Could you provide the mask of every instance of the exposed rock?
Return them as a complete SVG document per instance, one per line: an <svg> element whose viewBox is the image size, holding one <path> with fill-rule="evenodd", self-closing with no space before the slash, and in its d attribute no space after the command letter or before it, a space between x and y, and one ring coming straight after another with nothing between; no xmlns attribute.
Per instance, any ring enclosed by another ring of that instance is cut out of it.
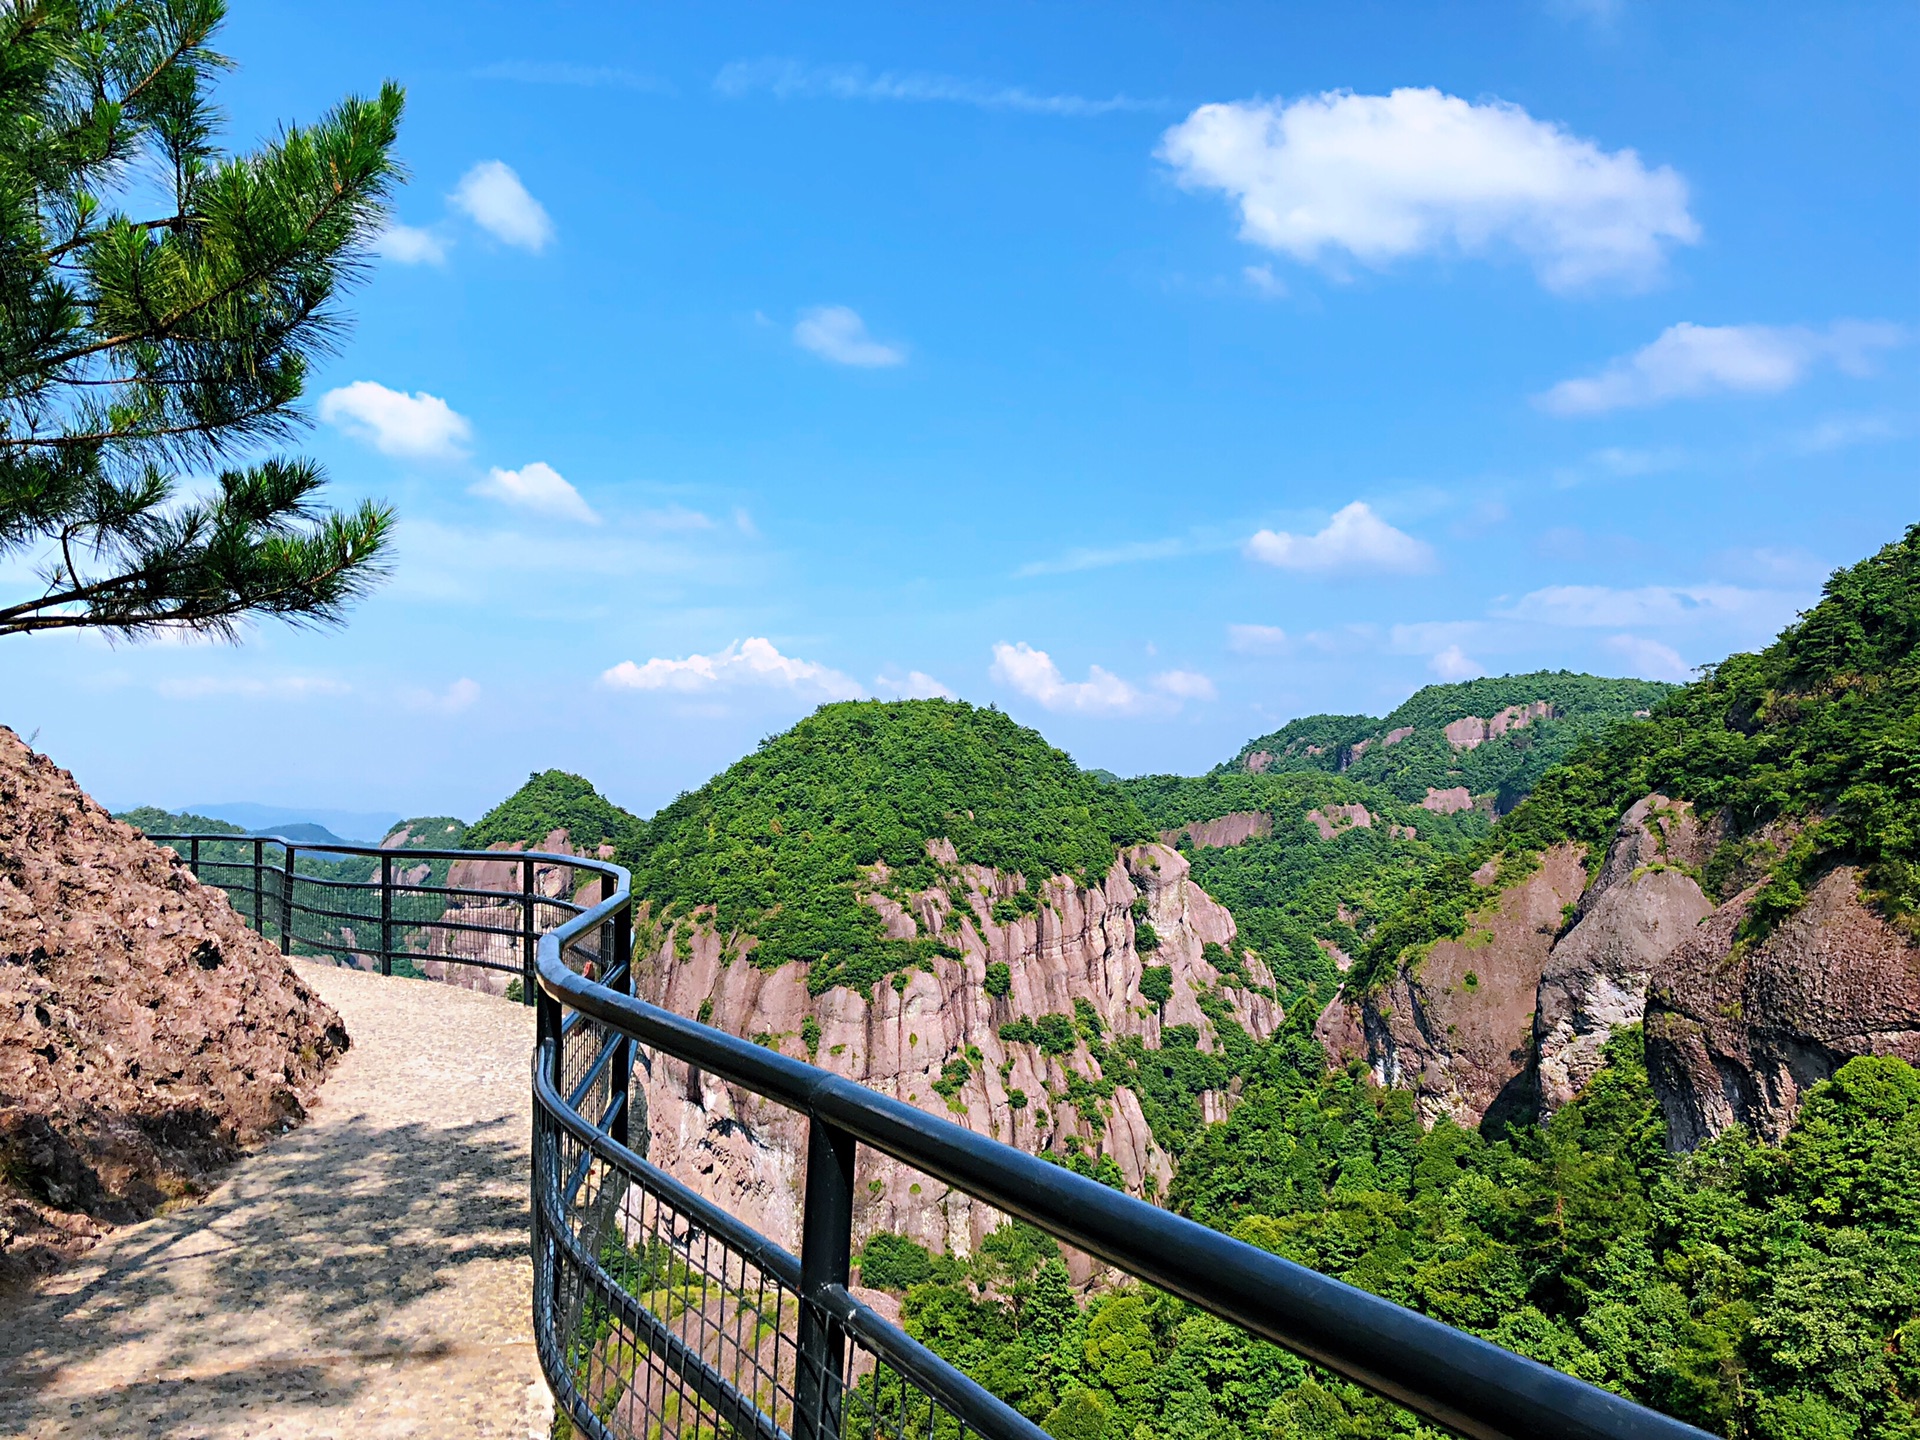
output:
<svg viewBox="0 0 1920 1440"><path fill-rule="evenodd" d="M1391 746L1411 737L1415 732L1415 726L1402 726L1387 732L1382 741L1383 746Z"/></svg>
<svg viewBox="0 0 1920 1440"><path fill-rule="evenodd" d="M168 1204L197 1197L244 1146L301 1119L331 1061L349 1042L337 1016L296 977L274 947L247 928L218 888L199 884L174 852L151 843L86 797L69 775L0 726L0 1279L20 1280L86 1248L105 1226L139 1220Z"/></svg>
<svg viewBox="0 0 1920 1440"><path fill-rule="evenodd" d="M1363 756L1366 751L1374 742L1371 737L1355 742L1344 751L1339 760L1338 769L1343 772L1350 768L1353 763Z"/></svg>
<svg viewBox="0 0 1920 1440"><path fill-rule="evenodd" d="M1263 751L1256 751L1249 754L1244 758L1243 767L1247 773L1256 774L1265 773L1271 766L1275 758L1271 752Z"/></svg>
<svg viewBox="0 0 1920 1440"><path fill-rule="evenodd" d="M1413 1088L1419 1114L1429 1123L1446 1114L1462 1125L1476 1126L1498 1100L1514 1100L1508 1087L1523 1088L1529 1068L1535 995L1565 908L1579 897L1586 875L1580 848L1562 843L1546 851L1533 874L1504 891L1461 940L1436 942L1424 958L1357 1003L1342 994L1321 1017L1315 1029L1333 1064L1350 1055L1364 1059L1380 1084Z"/></svg>
<svg viewBox="0 0 1920 1440"><path fill-rule="evenodd" d="M1309 810L1305 818L1314 825L1322 839L1330 839L1340 832L1352 827L1371 828L1375 817L1361 804L1353 803L1344 805L1330 805Z"/></svg>
<svg viewBox="0 0 1920 1440"><path fill-rule="evenodd" d="M1439 814L1449 814L1473 808L1474 800L1468 788L1463 785L1440 790L1430 786L1420 804L1423 809Z"/></svg>
<svg viewBox="0 0 1920 1440"><path fill-rule="evenodd" d="M1087 1152L1111 1156L1131 1191L1164 1193L1172 1170L1129 1089L1100 1104L1103 1134L1064 1100L1069 1072L1098 1078L1100 1071L1083 1042L1063 1058L999 1039L998 1027L1020 1017L1073 1013L1076 999L1091 1004L1109 1035L1137 1035L1156 1047L1164 1025L1193 1024L1210 1050L1216 1040L1195 996L1220 980L1201 947L1232 942L1235 925L1229 913L1189 879L1187 861L1166 845L1143 845L1124 853L1100 883L1082 887L1061 876L1042 883L1040 909L1004 925L992 922L989 898L1013 894L1015 877L968 865L906 906L875 896L892 934L941 933L963 953L902 974L902 989L880 984L871 997L841 987L810 997L805 963L768 971L728 957L727 939L706 926L662 940L639 964L638 987L653 1002L806 1058L807 1019L818 1025L816 1063L976 1131L1034 1151L1065 1151L1070 1136ZM646 1075L654 1160L783 1244L797 1244L805 1125L790 1113L669 1059L655 1057ZM883 1228L964 1253L1002 1218L970 1198L863 1147L859 1161L857 1228L861 1236ZM1142 895L1159 942L1150 962L1171 968L1172 996L1159 1010L1142 995L1132 905ZM1277 1004L1253 990L1224 990L1242 1024L1256 1037L1270 1036L1281 1017ZM972 1045L982 1056L949 1101L933 1089L944 1068ZM1012 991L998 1000L984 990L986 967L995 961L1009 965ZM1256 985L1272 985L1264 966L1250 956L1246 965ZM1225 1116L1227 1096L1202 1099L1212 1119ZM959 929L942 928L961 892Z"/></svg>
<svg viewBox="0 0 1920 1440"><path fill-rule="evenodd" d="M446 919L483 929L429 930L427 957L416 962L428 978L491 994L502 994L518 975L525 955L517 933L524 917L520 901L456 896L448 901ZM526 884L528 861L516 857L527 851L563 855L578 855L565 828L554 829L535 847L519 842L496 842L487 849L504 857L498 860L458 860L449 867L448 889L520 894ZM563 863L532 861L533 892L544 896L583 899L599 880ZM461 961L479 960L512 967L512 971L486 969ZM603 843L597 847L596 858L610 858L614 847ZM552 923L556 917L542 914L540 924Z"/></svg>
<svg viewBox="0 0 1920 1440"><path fill-rule="evenodd" d="M1534 1025L1541 1109L1548 1113L1574 1098L1600 1066L1602 1047L1614 1029L1641 1021L1649 976L1661 958L1689 937L1714 907L1689 871L1698 869L1710 846L1689 805L1656 794L1641 799L1624 814L1603 868L1580 900L1574 925L1554 946L1540 981Z"/></svg>
<svg viewBox="0 0 1920 1440"><path fill-rule="evenodd" d="M1526 727L1536 720L1554 718L1554 708L1549 701L1539 700L1527 705L1513 705L1504 708L1491 717L1466 716L1449 723L1444 730L1447 741L1456 749L1471 750L1510 731Z"/></svg>
<svg viewBox="0 0 1920 1440"><path fill-rule="evenodd" d="M1350 956L1337 944L1331 940L1315 937L1314 943L1332 962L1337 970L1343 973L1350 970L1353 962Z"/></svg>
<svg viewBox="0 0 1920 1440"><path fill-rule="evenodd" d="M1240 845L1251 839L1269 837L1272 832L1272 814L1267 811L1239 811L1209 820L1195 822L1159 833L1162 844L1177 845L1184 834L1194 848L1228 848Z"/></svg>
<svg viewBox="0 0 1920 1440"><path fill-rule="evenodd" d="M1804 1092L1856 1055L1894 1055L1920 1065L1920 949L1862 901L1858 869L1837 865L1812 887L1804 904L1758 943L1734 944L1756 886L1718 908L1656 966L1649 985L1645 1022L1649 1071L1668 1122L1669 1144L1686 1151L1737 1123L1777 1144L1791 1127Z"/></svg>

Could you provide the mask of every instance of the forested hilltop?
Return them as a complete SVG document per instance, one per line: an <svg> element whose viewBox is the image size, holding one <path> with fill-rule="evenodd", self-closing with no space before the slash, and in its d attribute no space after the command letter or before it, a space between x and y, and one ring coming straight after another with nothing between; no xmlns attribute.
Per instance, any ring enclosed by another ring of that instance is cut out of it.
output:
<svg viewBox="0 0 1920 1440"><path fill-rule="evenodd" d="M1604 733L1619 720L1644 714L1675 687L1660 682L1607 678L1564 671L1542 671L1424 687L1383 719L1357 715L1306 716L1247 743L1221 770L1246 772L1327 771L1380 785L1407 802L1418 804L1451 791L1465 791L1451 804L1462 805L1484 796L1500 814L1512 809L1544 774L1584 738Z"/></svg>

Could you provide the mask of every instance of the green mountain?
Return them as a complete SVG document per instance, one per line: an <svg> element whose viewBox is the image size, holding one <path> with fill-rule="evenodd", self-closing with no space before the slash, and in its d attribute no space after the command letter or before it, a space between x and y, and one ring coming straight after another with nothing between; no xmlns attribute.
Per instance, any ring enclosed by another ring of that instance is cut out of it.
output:
<svg viewBox="0 0 1920 1440"><path fill-rule="evenodd" d="M1345 774L1384 787L1406 802L1419 803L1430 792L1464 787L1472 797L1491 796L1500 813L1512 809L1550 767L1566 756L1580 740L1650 709L1674 688L1659 682L1607 678L1562 671L1544 671L1425 687L1385 717L1322 715L1305 717L1247 743L1221 770L1251 772L1319 771ZM1489 722L1483 728L1468 723L1470 718Z"/></svg>
<svg viewBox="0 0 1920 1440"><path fill-rule="evenodd" d="M1764 881L1742 930L1754 939L1803 902L1809 882L1837 862L1863 867L1874 906L1908 934L1920 933L1920 641L1920 528L1917 524L1900 540L1829 579L1818 604L1759 653L1733 655L1653 706L1649 715L1582 738L1467 860L1430 873L1371 940L1358 981L1380 980L1434 939L1460 935L1484 893L1467 878L1475 864L1497 857L1506 875L1524 874L1540 851L1563 839L1581 842L1600 855L1627 805L1655 790L1724 819L1726 835L1701 871L1702 888L1717 901ZM1783 852L1768 833L1792 833Z"/></svg>
<svg viewBox="0 0 1920 1440"><path fill-rule="evenodd" d="M489 811L465 833L460 842L462 847L479 850L502 844L537 847L555 830L566 830L575 851L590 854L602 844L630 845L645 827L639 819L601 796L587 779L558 769L532 773L524 785Z"/></svg>
<svg viewBox="0 0 1920 1440"><path fill-rule="evenodd" d="M936 942L887 940L879 914L859 896L875 889L902 896L933 885L939 876L926 844L939 838L951 843L958 861L1022 873L1030 883L1059 872L1084 877L1106 872L1119 845L1151 837L1146 819L1125 793L1082 772L1068 756L1000 712L950 700L828 704L655 816L622 854L632 866L634 895L651 904L653 918L676 922L710 907L711 923L732 943L751 935L753 963L772 969L794 960L811 960L810 985L817 993L839 983L864 990L885 975L916 963Z"/></svg>

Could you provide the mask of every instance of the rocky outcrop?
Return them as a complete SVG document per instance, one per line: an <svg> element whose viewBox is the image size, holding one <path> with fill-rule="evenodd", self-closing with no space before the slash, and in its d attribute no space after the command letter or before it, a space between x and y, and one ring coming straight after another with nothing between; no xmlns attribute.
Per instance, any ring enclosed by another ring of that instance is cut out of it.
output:
<svg viewBox="0 0 1920 1440"><path fill-rule="evenodd" d="M1688 940L1714 908L1694 877L1712 847L1713 834L1696 822L1690 805L1655 794L1641 799L1624 814L1603 867L1580 900L1573 926L1553 947L1540 981L1534 1023L1540 1106L1546 1114L1573 1099L1601 1065L1603 1045L1615 1028L1641 1022L1649 978L1658 963L1676 946Z"/></svg>
<svg viewBox="0 0 1920 1440"><path fill-rule="evenodd" d="M89 799L66 773L0 727L0 1279L20 1279L81 1251L108 1225L133 1221L200 1194L244 1146L301 1119L331 1061L349 1042L336 1014L299 981L275 948L246 927L218 888L199 884L173 851L154 845Z"/></svg>
<svg viewBox="0 0 1920 1440"><path fill-rule="evenodd" d="M968 1128L1036 1152L1078 1149L1111 1157L1133 1193L1164 1193L1172 1172L1131 1091L1121 1087L1109 1098L1067 1098L1076 1076L1097 1080L1101 1069L1082 1038L1064 1055L998 1034L1010 1022L1090 1008L1107 1036L1134 1035L1155 1048L1166 1025L1192 1024L1210 1049L1214 1032L1196 997L1222 980L1203 947L1233 943L1234 923L1227 911L1190 880L1186 859L1165 845L1140 845L1123 854L1100 882L1083 886L1058 875L1041 884L1037 910L1002 924L991 919L992 900L1016 893L1021 878L951 862L951 848L934 843L928 853L951 868L943 883L904 902L873 896L893 935L940 934L959 950L864 994L841 987L809 996L806 964L761 971L707 926L661 938L639 967L640 992L656 1003L804 1058ZM645 1073L654 1160L781 1243L797 1245L805 1126L794 1115L669 1059L655 1057ZM933 1247L965 1252L1002 1218L966 1196L862 1147L859 1160L857 1229L901 1232ZM1282 1016L1271 998L1255 989L1229 986L1223 992L1240 1022L1255 1036L1270 1036ZM1159 1008L1141 993L1140 978L1147 962L1171 970L1172 996ZM1134 906L1141 899L1159 944L1147 957L1139 951ZM988 965L1007 965L1008 993L995 997L985 989ZM1250 956L1245 965L1255 986L1270 988L1272 977ZM1225 1116L1228 1096L1203 1099L1210 1119ZM958 900L959 924L947 926Z"/></svg>
<svg viewBox="0 0 1920 1440"><path fill-rule="evenodd" d="M1337 996L1318 1020L1315 1033L1333 1066L1360 1058L1381 1084L1413 1088L1419 1113L1428 1124L1445 1114L1464 1126L1476 1126L1497 1102L1513 1103L1529 1078L1535 996L1565 910L1579 898L1586 879L1582 849L1564 843L1547 850L1534 872L1490 900L1461 939L1435 943L1425 956L1364 997ZM1485 870L1476 879L1492 880Z"/></svg>
<svg viewBox="0 0 1920 1440"><path fill-rule="evenodd" d="M1437 814L1449 814L1473 808L1474 798L1467 787L1459 786L1441 789L1430 786L1420 804L1422 808Z"/></svg>
<svg viewBox="0 0 1920 1440"><path fill-rule="evenodd" d="M1415 732L1415 726L1403 726L1388 731L1382 740L1383 746L1389 747L1399 743L1411 737Z"/></svg>
<svg viewBox="0 0 1920 1440"><path fill-rule="evenodd" d="M450 898L444 918L480 929L429 930L427 956L416 963L428 978L492 994L503 994L516 978L523 961L522 941L517 937L524 916L519 900L495 900L472 895ZM466 859L452 863L446 884L452 890L523 893L529 861L517 857L528 851L561 855L578 855L565 828L552 830L537 845L498 841L487 849L504 857L498 860ZM554 861L532 861L533 892L543 896L574 899L587 898L579 892L597 887L599 877ZM615 847L603 843L595 848L595 858L610 858ZM465 962L482 961L508 966L511 970L487 969ZM541 914L540 924L556 923L560 915Z"/></svg>
<svg viewBox="0 0 1920 1440"><path fill-rule="evenodd" d="M1551 702L1538 700L1530 704L1507 706L1490 717L1466 716L1450 722L1444 729L1445 738L1456 750L1471 750L1512 730L1524 728L1535 721L1554 718L1555 712Z"/></svg>
<svg viewBox="0 0 1920 1440"><path fill-rule="evenodd" d="M1195 849L1235 847L1255 838L1265 838L1272 834L1272 814L1267 811L1239 811L1208 820L1198 821L1160 833L1161 843L1178 846L1183 836Z"/></svg>
<svg viewBox="0 0 1920 1440"><path fill-rule="evenodd" d="M1375 817L1364 805L1354 803L1342 805L1331 804L1309 810L1304 817L1314 825L1321 839L1332 839L1337 834L1350 828L1371 828Z"/></svg>
<svg viewBox="0 0 1920 1440"><path fill-rule="evenodd" d="M1857 1055L1894 1055L1920 1065L1920 949L1862 901L1859 870L1843 864L1828 871L1811 889L1804 904L1758 942L1735 942L1756 886L1718 908L1658 963L1650 980L1645 1020L1649 1072L1666 1116L1670 1146L1687 1151L1733 1125L1744 1125L1769 1142L1780 1142L1791 1125L1805 1091Z"/></svg>

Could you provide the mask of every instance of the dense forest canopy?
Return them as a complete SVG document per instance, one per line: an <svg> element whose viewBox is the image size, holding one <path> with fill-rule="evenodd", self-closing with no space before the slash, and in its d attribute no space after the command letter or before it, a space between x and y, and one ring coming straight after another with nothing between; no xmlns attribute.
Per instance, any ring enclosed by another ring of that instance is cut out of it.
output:
<svg viewBox="0 0 1920 1440"><path fill-rule="evenodd" d="M536 848L555 830L565 830L575 851L590 854L602 844L629 844L644 826L638 818L603 798L586 778L556 769L533 773L520 789L491 809L465 833L462 844L470 849L487 849L500 844Z"/></svg>
<svg viewBox="0 0 1920 1440"><path fill-rule="evenodd" d="M1813 1090L1785 1145L1769 1148L1735 1130L1688 1157L1670 1154L1633 1029L1616 1034L1601 1073L1547 1124L1486 1137L1444 1122L1423 1130L1407 1092L1376 1087L1363 1073L1324 1075L1312 1042L1296 1032L1271 1044L1232 1118L1203 1132L1181 1162L1170 1203L1195 1219L1697 1424L1715 1434L1785 1440L1909 1437L1920 1431L1920 1374L1909 1332L1920 1316L1920 1074L1898 1058L1858 1058ZM909 1330L1006 1397L1062 1440L1222 1440L1229 1436L1377 1438L1433 1434L1393 1407L1166 1295L1129 1285L1076 1296L1049 1240L1009 1225L965 1259L931 1256L897 1236L873 1236L862 1255L862 1283L901 1290Z"/></svg>
<svg viewBox="0 0 1920 1440"><path fill-rule="evenodd" d="M1253 764L1267 771L1319 771L1340 773L1381 786L1407 802L1419 803L1429 791L1465 787L1473 796L1493 796L1501 813L1511 809L1552 766L1586 738L1657 704L1673 687L1659 682L1608 678L1563 671L1543 671L1425 687L1384 718L1325 715L1305 717L1247 743L1220 771L1245 771ZM1469 716L1491 719L1510 707L1533 707L1544 701L1551 712L1466 748L1448 741L1445 726Z"/></svg>
<svg viewBox="0 0 1920 1440"><path fill-rule="evenodd" d="M1127 795L1081 771L1069 757L998 711L951 700L829 704L657 814L626 852L634 870L634 893L662 914L681 917L711 905L711 922L724 936L756 936L753 962L771 968L797 959L816 963L810 981L816 992L838 982L862 987L920 957L911 944L885 940L877 912L858 897L877 884L874 866L884 863L895 889L926 888L939 878L926 842L949 840L960 862L1020 873L1032 887L1051 874L1103 875L1121 845L1151 836L1145 819Z"/></svg>

